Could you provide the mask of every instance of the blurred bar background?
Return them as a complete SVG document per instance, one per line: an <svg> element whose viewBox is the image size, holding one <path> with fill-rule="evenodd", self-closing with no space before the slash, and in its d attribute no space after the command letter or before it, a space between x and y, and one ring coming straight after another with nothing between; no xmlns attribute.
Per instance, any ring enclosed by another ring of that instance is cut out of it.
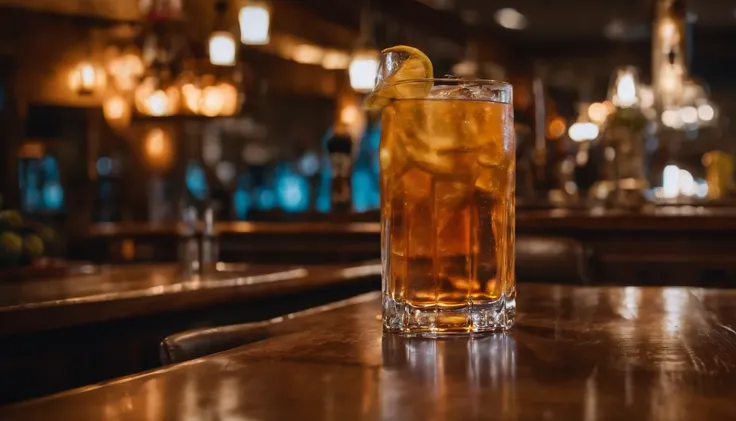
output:
<svg viewBox="0 0 736 421"><path fill-rule="evenodd" d="M736 37L734 6L724 0L685 3L681 0L599 2L567 1L552 6L524 0L511 9L495 2L446 0L282 1L273 0L21 1L0 1L0 113L1 205L9 221L19 216L44 226L44 247L33 247L21 236L5 236L2 245L14 260L37 261L40 256L103 263L175 261L185 214L190 214L197 234L208 209L221 244L219 257L224 261L287 260L294 263L360 260L378 257L379 208L378 157L380 117L366 113L360 104L374 82L376 53L388 45L409 44L424 50L435 62L436 74L509 80L515 87L519 234L560 235L582 241L594 267L615 258L629 261L627 244L611 258L611 235L598 242L595 232L619 228L616 233L646 246L664 262L671 253L687 253L704 270L701 282L727 282L736 272L718 257L723 243L713 249L711 226L719 221L717 236L728 243L734 194L732 112L736 89L731 76L736 63L723 49ZM641 282L668 283L679 271L663 275L640 275ZM694 237L685 238L670 227L672 218L680 218ZM343 175L336 174L334 155L349 155ZM555 232L561 218L581 231ZM31 258L11 253L17 247L36 251ZM324 247L310 248L313 238L303 232L315 233ZM638 231L631 231L627 221L635 221ZM336 190L346 199L338 204ZM669 235L680 241L661 241Z"/></svg>
<svg viewBox="0 0 736 421"><path fill-rule="evenodd" d="M473 0L0 0L0 317L5 348L0 352L2 402L23 399L156 367L158 342L169 334L192 328L262 320L380 288L379 116L368 113L361 105L374 83L380 49L405 43L425 51L434 63L436 76L507 80L513 85L517 148L517 277L520 283L549 282L583 285L736 287L736 185L734 181L736 90L736 57L728 49L736 40L736 5L727 0L514 1ZM81 368L80 362L105 356L104 365ZM67 336L74 344L61 346Z"/></svg>

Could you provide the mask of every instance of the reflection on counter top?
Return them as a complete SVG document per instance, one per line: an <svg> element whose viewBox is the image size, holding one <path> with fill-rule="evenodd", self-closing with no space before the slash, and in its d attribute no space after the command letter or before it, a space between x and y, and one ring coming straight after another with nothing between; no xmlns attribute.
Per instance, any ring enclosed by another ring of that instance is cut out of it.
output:
<svg viewBox="0 0 736 421"><path fill-rule="evenodd" d="M520 287L518 323L509 333L433 340L382 334L380 294L376 293L351 300L351 304L321 313L272 324L267 339L232 350L109 383L0 409L2 420L125 420L256 419L263 421L291 419L382 420L476 419L551 420L730 420L736 408L732 375L736 367L736 321L733 291L672 288L600 288L536 285Z"/></svg>
<svg viewBox="0 0 736 421"><path fill-rule="evenodd" d="M175 265L151 265L96 267L92 265L87 266L87 274L69 275L23 282L10 282L0 285L0 312L54 306L69 305L156 296L195 290L233 287L302 278L311 273L305 268L277 268L261 265L248 265L241 268L242 272L219 272L204 276L196 274L187 275Z"/></svg>
<svg viewBox="0 0 736 421"><path fill-rule="evenodd" d="M164 337L190 329L264 320L340 300L380 288L380 264L307 266L220 263L218 272L207 276L187 276L174 265L156 264L141 264L125 266L88 266L82 274L0 283L0 378L0 404L36 397L159 367L158 345Z"/></svg>
<svg viewBox="0 0 736 421"><path fill-rule="evenodd" d="M380 275L380 264L359 265L307 266L240 264L221 264L222 271L208 275L185 275L176 265L148 264L129 266L89 266L91 273L56 277L22 282L11 282L0 284L0 334L4 334L62 327L192 308L247 298L255 298L308 290L335 284L348 283Z"/></svg>

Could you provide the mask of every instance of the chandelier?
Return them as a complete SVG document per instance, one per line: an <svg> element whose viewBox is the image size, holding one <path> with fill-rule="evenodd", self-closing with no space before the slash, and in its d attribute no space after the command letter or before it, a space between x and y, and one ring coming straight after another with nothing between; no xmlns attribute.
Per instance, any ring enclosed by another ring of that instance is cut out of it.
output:
<svg viewBox="0 0 736 421"><path fill-rule="evenodd" d="M71 70L69 80L70 88L82 95L101 92L103 115L111 127L121 129L128 126L134 114L145 117L168 117L176 115L192 115L208 117L231 116L239 113L244 97L242 90L242 69L236 64L237 46L234 35L227 27L225 16L227 2L220 0L214 3L218 18L217 23L207 41L208 49L206 58L197 59L188 54L187 41L176 29L177 23L181 16L181 2L176 0L147 0L141 2L141 10L146 18L143 28L113 29L109 35L111 39L105 51L105 66L94 63L91 52L89 58L81 61ZM134 39L142 40L142 44L136 45Z"/></svg>
<svg viewBox="0 0 736 421"><path fill-rule="evenodd" d="M349 65L349 77L351 86L356 92L365 93L372 91L375 85L375 81L378 73L380 54L374 45L372 39L372 26L370 10L366 0L361 13L360 37L354 49Z"/></svg>
<svg viewBox="0 0 736 421"><path fill-rule="evenodd" d="M656 0L655 21L653 27L652 58L652 87L653 101L651 114L659 115L659 121L665 128L690 131L716 124L717 112L716 107L708 99L706 89L689 75L688 68L691 53L688 49L687 40L687 11L683 0Z"/></svg>

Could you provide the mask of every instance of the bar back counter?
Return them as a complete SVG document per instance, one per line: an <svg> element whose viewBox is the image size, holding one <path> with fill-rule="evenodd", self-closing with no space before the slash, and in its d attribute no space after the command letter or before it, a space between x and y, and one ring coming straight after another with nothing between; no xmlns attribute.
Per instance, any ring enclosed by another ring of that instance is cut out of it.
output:
<svg viewBox="0 0 736 421"><path fill-rule="evenodd" d="M517 213L517 244L522 245L526 239L541 238L577 242L583 250L587 279L599 284L614 285L671 285L717 287L730 287L736 285L736 260L732 256L732 250L736 250L736 208L659 207L646 212L635 214L618 211L602 211L598 212L557 210L521 211ZM380 224L373 222L278 222L225 222L217 225L223 260L237 262L319 263L356 262L380 258ZM140 261L173 261L181 231L177 225L158 225L123 223L94 225L72 241L71 252L75 258L122 263Z"/></svg>

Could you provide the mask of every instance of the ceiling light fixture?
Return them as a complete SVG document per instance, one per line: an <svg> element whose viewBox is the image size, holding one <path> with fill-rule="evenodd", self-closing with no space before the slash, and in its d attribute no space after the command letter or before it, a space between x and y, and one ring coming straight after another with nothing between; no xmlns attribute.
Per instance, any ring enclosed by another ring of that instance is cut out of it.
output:
<svg viewBox="0 0 736 421"><path fill-rule="evenodd" d="M511 8L504 8L497 11L494 15L496 22L501 26L507 29L516 30L521 30L527 27L527 18L522 14L515 9Z"/></svg>
<svg viewBox="0 0 736 421"><path fill-rule="evenodd" d="M368 0L365 0L361 14L361 35L354 50L349 66L348 70L351 87L357 92L362 93L370 92L375 86L375 82L378 72L380 53L373 45L372 36L372 20Z"/></svg>
<svg viewBox="0 0 736 421"><path fill-rule="evenodd" d="M270 28L271 10L270 5L267 1L249 0L242 7L239 12L238 17L240 28L240 36L242 44L251 45L267 45L270 41Z"/></svg>
<svg viewBox="0 0 736 421"><path fill-rule="evenodd" d="M219 0L215 3L215 9L217 14L217 18L216 30L210 36L208 41L209 57L211 63L216 66L234 66L236 61L237 48L234 35L227 29L226 17L228 2Z"/></svg>

